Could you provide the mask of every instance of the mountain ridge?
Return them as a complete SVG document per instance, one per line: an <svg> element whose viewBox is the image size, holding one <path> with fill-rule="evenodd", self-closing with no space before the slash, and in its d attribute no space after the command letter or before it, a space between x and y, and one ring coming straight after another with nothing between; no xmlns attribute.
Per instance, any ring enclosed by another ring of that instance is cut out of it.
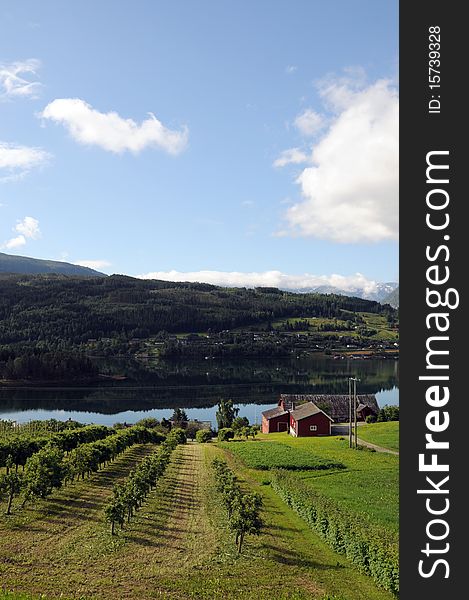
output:
<svg viewBox="0 0 469 600"><path fill-rule="evenodd" d="M57 274L90 277L107 277L107 275L96 270L67 262L12 255L0 252L0 273L9 273L30 275L49 274Z"/></svg>

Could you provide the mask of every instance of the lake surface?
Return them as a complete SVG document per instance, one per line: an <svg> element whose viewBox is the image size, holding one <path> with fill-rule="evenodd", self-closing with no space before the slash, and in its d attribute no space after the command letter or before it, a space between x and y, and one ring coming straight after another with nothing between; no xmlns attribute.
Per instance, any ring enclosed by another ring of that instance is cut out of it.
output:
<svg viewBox="0 0 469 600"><path fill-rule="evenodd" d="M111 425L117 422L133 423L144 417L169 418L174 408L183 408L191 419L208 420L215 426L216 405L221 397L234 399L240 409L239 415L248 417L251 423L260 422L261 412L276 405L280 393L346 394L348 390L348 377L358 377L357 392L375 394L379 405L399 404L399 380L398 359L338 359L322 356L313 356L304 358L240 360L236 361L197 361L178 363L160 362L142 369L134 365L129 379L123 382L105 383L99 386L49 387L0 387L0 418L24 422L35 419L73 419L81 422Z"/></svg>

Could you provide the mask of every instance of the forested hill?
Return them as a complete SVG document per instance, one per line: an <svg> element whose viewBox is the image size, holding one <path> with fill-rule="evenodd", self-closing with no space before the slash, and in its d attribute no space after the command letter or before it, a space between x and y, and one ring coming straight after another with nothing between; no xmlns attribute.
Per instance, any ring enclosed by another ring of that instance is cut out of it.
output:
<svg viewBox="0 0 469 600"><path fill-rule="evenodd" d="M163 331L170 333L216 331L267 322L280 318L317 316L346 318L344 311L382 313L395 312L392 308L372 301L335 295L301 294L280 291L275 288L225 288L204 284L142 280L116 275L104 278L79 278L56 275L0 275L0 345L21 344L57 347L78 345L90 339L117 338L123 341L135 338L145 338Z"/></svg>
<svg viewBox="0 0 469 600"><path fill-rule="evenodd" d="M106 275L90 268L59 261L45 260L27 257L6 254L0 252L0 273L33 274L44 274L53 273L84 277L91 276L93 277Z"/></svg>

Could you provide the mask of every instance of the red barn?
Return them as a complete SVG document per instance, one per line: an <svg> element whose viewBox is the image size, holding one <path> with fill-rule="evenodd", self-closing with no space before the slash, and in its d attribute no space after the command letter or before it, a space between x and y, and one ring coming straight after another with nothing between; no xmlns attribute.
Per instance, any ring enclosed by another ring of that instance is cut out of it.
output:
<svg viewBox="0 0 469 600"><path fill-rule="evenodd" d="M289 425L289 411L285 410L282 406L277 406L262 413L262 433L272 433L279 432L288 431Z"/></svg>
<svg viewBox="0 0 469 600"><path fill-rule="evenodd" d="M315 436L323 436L331 434L331 424L334 420L322 410L316 406L312 401L301 405L296 409L290 412L290 434L296 437Z"/></svg>

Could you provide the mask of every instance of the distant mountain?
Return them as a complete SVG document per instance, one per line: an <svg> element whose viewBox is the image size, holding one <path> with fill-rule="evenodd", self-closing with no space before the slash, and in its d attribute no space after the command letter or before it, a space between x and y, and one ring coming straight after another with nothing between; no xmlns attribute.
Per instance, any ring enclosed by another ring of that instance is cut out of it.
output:
<svg viewBox="0 0 469 600"><path fill-rule="evenodd" d="M395 289L384 298L381 301L382 304L389 304L394 308L399 308L399 287L396 287Z"/></svg>
<svg viewBox="0 0 469 600"><path fill-rule="evenodd" d="M388 297L398 286L399 284L395 282L388 282L384 283L377 283L373 290L368 290L363 288L357 287L348 290L344 290L330 285L324 285L315 287L298 289L288 289L287 291L298 293L310 293L333 294L362 298L368 300L372 300L384 303L384 299Z"/></svg>
<svg viewBox="0 0 469 600"><path fill-rule="evenodd" d="M27 257L6 254L0 252L0 273L33 274L52 274L50 273L87 277L105 277L106 275L90 268L79 266L64 262L38 259Z"/></svg>

